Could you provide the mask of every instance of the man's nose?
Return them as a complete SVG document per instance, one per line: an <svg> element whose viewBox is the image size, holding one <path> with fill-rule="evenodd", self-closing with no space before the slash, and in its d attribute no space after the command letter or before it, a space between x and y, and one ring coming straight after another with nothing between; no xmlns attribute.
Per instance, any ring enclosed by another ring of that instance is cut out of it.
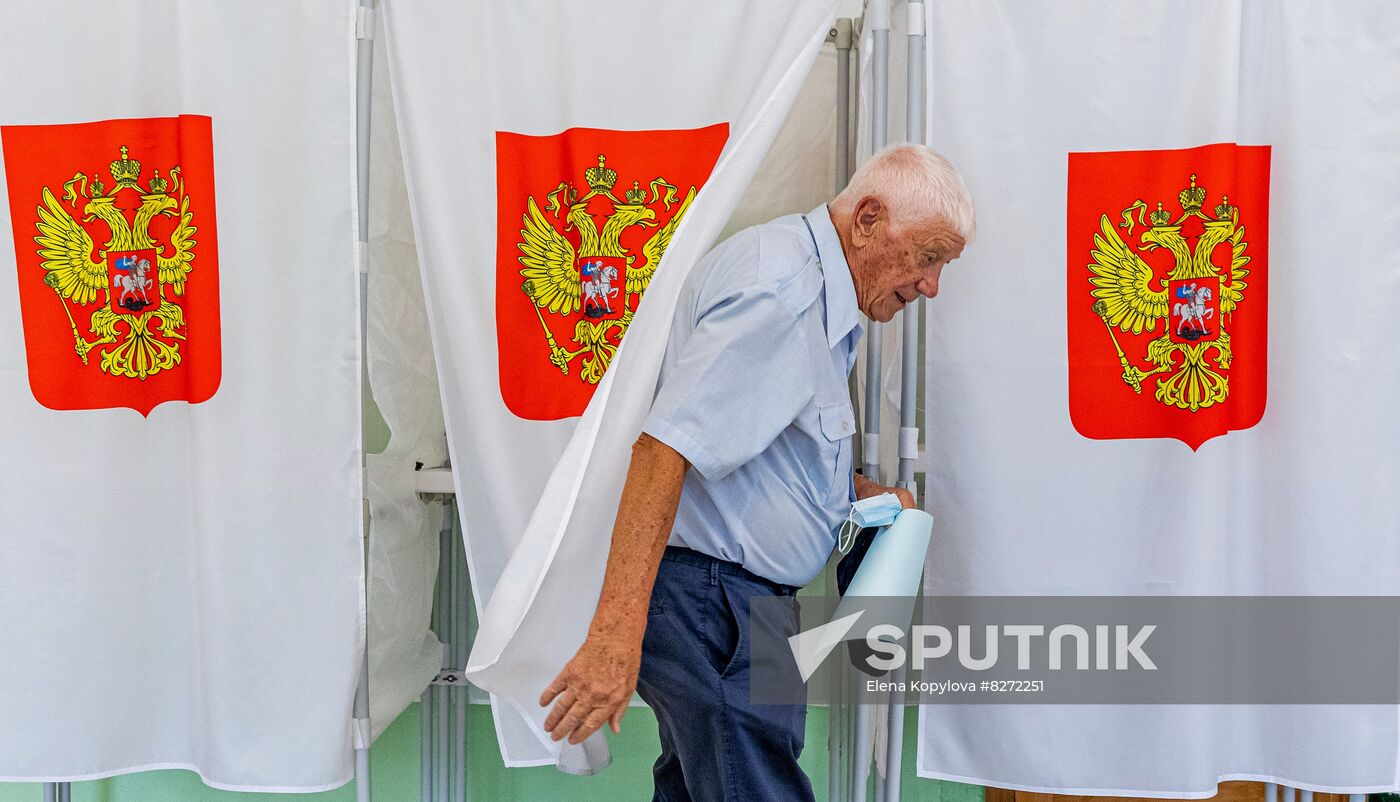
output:
<svg viewBox="0 0 1400 802"><path fill-rule="evenodd" d="M923 295L929 298L934 298L938 293L939 283L937 278L922 279L917 286L918 291Z"/></svg>

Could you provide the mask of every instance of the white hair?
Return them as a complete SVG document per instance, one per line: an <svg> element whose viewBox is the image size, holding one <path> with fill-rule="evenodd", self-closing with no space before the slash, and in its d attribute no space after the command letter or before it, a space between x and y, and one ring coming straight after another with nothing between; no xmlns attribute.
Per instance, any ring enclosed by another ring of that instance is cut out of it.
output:
<svg viewBox="0 0 1400 802"><path fill-rule="evenodd" d="M962 177L946 159L925 145L900 144L885 148L871 157L855 172L846 188L834 198L830 205L833 211L842 214L853 213L857 203L863 198L872 196L879 199L889 210L891 222L897 225L941 219L949 223L968 245L976 235L975 213L972 198Z"/></svg>

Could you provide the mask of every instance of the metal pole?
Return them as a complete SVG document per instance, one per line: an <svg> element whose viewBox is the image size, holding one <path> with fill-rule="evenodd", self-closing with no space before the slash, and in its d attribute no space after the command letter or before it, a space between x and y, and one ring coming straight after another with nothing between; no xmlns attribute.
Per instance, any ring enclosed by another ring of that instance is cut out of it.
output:
<svg viewBox="0 0 1400 802"><path fill-rule="evenodd" d="M1265 802L1278 802L1278 784L1270 782L1265 784Z"/></svg>
<svg viewBox="0 0 1400 802"><path fill-rule="evenodd" d="M899 486L910 491L918 502L920 496L915 477L915 468L918 455L919 425L917 411L918 385L918 370L921 353L920 344L920 314L926 299L921 298L901 312L902 333L901 344L901 394L897 481ZM906 140L914 144L924 140L924 71L925 49L924 8L922 2L910 2L907 6L907 87ZM884 802L899 802L900 791L904 727L904 704L897 699L899 692L892 692L889 707L889 717L886 744L886 768ZM899 678L905 673L900 669Z"/></svg>
<svg viewBox="0 0 1400 802"><path fill-rule="evenodd" d="M841 802L849 800L853 791L856 757L851 745L855 743L857 710L853 697L855 672L848 661L842 661L839 670L839 677L842 684L841 698L843 703L841 714L843 786L846 795ZM846 172L840 178L843 187L848 183L854 172L856 157L857 132L861 105L861 92L850 91L850 120L846 134L848 142ZM855 91L861 86L861 68L859 54L863 18L852 19L852 50L850 87ZM857 397L857 381L852 377L852 397Z"/></svg>
<svg viewBox="0 0 1400 802"><path fill-rule="evenodd" d="M835 21L835 41L837 61L836 96L836 108L837 112L835 154L836 187L838 192L847 185L850 174L850 165L851 85L851 55L853 40L853 21L848 18L840 18Z"/></svg>
<svg viewBox="0 0 1400 802"><path fill-rule="evenodd" d="M925 299L921 298L902 313L901 391L898 481L900 486L917 494L914 476L918 450L918 418L917 414L919 347L919 324L918 313ZM908 45L906 139L913 144L924 140L923 110L925 37L923 28L924 8L922 2L910 2L908 6Z"/></svg>
<svg viewBox="0 0 1400 802"><path fill-rule="evenodd" d="M872 34L872 56L871 127L872 153L881 150L888 142L889 13L890 0L869 0L865 18ZM867 334L865 407L862 446L862 457L865 475L873 481L881 482L879 444L880 422L880 392L882 368L882 323L871 321Z"/></svg>
<svg viewBox="0 0 1400 802"><path fill-rule="evenodd" d="M850 799L854 802L866 802L871 758L870 753L873 733L872 716L872 704L859 702L856 706L854 746L854 766ZM861 679L857 675L856 682Z"/></svg>
<svg viewBox="0 0 1400 802"><path fill-rule="evenodd" d="M357 57L356 107L358 230L360 264L359 271L360 356L362 393L368 390L367 347L368 245L371 107L375 0L360 0L356 19ZM371 737L369 690L368 625L366 619L360 674L356 690L353 712L356 736L355 743L355 781L357 802L368 802L372 799L369 749ZM366 583L363 590L368 600L369 584L368 554L369 506L367 490L367 464L362 436L361 451L363 526L362 556Z"/></svg>
<svg viewBox="0 0 1400 802"><path fill-rule="evenodd" d="M1295 789L1290 786L1283 786L1283 798L1284 802L1295 802Z"/></svg>
<svg viewBox="0 0 1400 802"><path fill-rule="evenodd" d="M43 786L43 794L44 802L58 802L58 783L45 783Z"/></svg>
<svg viewBox="0 0 1400 802"><path fill-rule="evenodd" d="M433 795L432 743L433 723L432 719L434 707L432 698L435 686L431 685L420 695L420 787L420 802L431 802Z"/></svg>
<svg viewBox="0 0 1400 802"><path fill-rule="evenodd" d="M851 57L853 26L851 18L836 19L833 31L837 61L836 94L835 188L838 193L847 185L850 172L850 144L851 108L850 103ZM831 703L828 708L828 802L841 802L845 797L842 791L848 778L842 758L845 751L844 708L841 697L842 673L838 671L832 673ZM835 596L835 579L832 571L828 578L829 592Z"/></svg>
<svg viewBox="0 0 1400 802"><path fill-rule="evenodd" d="M886 744L886 769L884 802L896 802L900 801L905 706L900 692L892 690L889 703ZM893 679L898 684L904 682L906 675L905 667L901 666Z"/></svg>
<svg viewBox="0 0 1400 802"><path fill-rule="evenodd" d="M452 668L455 673L464 667L466 660L467 630L467 581L463 543L454 526L450 526L451 536L451 610ZM454 703L453 762L452 802L463 802L467 797L466 782L467 744L466 733L469 698L467 685L464 681L449 688ZM455 524L455 513L448 518L449 523ZM452 508L448 508L448 513L453 513Z"/></svg>
<svg viewBox="0 0 1400 802"><path fill-rule="evenodd" d="M888 113L890 0L868 0L864 19L872 34L871 82L871 130L872 152L880 151L888 142ZM862 456L865 477L881 484L879 438L880 431L882 358L882 323L871 320L867 333L865 405L862 444ZM872 737L872 706L867 703L857 705L856 716L854 785L851 798L855 802L865 802L870 766L868 754Z"/></svg>
<svg viewBox="0 0 1400 802"><path fill-rule="evenodd" d="M450 627L450 599L451 541L454 537L453 508L450 504L444 504L444 513L439 542L439 561L435 599L437 611L437 633L442 645L441 671L452 671L452 633ZM434 740L432 761L434 778L434 801L439 802L449 802L449 774L448 769L450 712L449 707L449 687L439 683L432 685L434 713Z"/></svg>

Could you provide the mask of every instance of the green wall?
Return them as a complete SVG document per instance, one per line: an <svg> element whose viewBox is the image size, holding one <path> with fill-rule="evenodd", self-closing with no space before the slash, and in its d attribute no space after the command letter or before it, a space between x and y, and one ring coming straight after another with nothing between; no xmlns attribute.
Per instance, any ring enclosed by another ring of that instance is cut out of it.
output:
<svg viewBox="0 0 1400 802"><path fill-rule="evenodd" d="M619 736L609 736L615 763L595 777L567 776L550 767L503 769L487 705L472 705L469 721L469 756L468 783L472 799L481 802L644 802L651 798L650 767L659 751L655 721L647 708L630 708ZM210 789L191 771L164 770L73 784L73 802L247 802L251 800L296 800L303 802L355 802L353 783L329 792L308 795L244 794ZM403 713L371 749L373 791L376 802L418 802L419 708L416 703ZM906 802L983 802L982 787L914 778L916 709L907 710L902 799ZM826 709L813 707L809 710L807 744L801 763L813 781L818 801L826 798ZM41 802L43 790L39 784L0 784L0 802Z"/></svg>

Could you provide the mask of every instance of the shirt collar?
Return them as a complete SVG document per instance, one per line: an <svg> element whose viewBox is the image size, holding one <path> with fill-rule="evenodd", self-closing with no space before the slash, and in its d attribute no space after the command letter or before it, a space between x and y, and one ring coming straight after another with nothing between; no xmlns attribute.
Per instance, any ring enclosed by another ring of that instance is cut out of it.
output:
<svg viewBox="0 0 1400 802"><path fill-rule="evenodd" d="M806 215L816 246L818 258L823 269L826 313L826 326L829 347L834 348L853 330L859 326L860 316L852 276L838 235L832 222L827 205L823 204Z"/></svg>

